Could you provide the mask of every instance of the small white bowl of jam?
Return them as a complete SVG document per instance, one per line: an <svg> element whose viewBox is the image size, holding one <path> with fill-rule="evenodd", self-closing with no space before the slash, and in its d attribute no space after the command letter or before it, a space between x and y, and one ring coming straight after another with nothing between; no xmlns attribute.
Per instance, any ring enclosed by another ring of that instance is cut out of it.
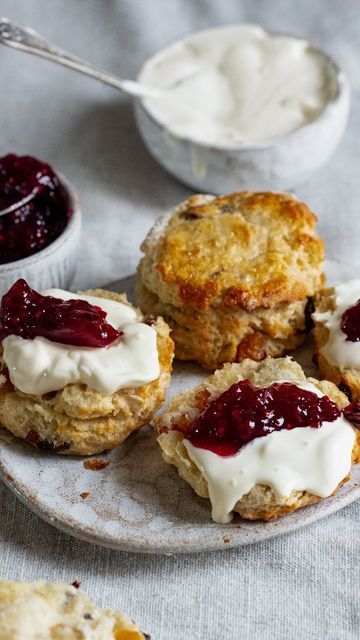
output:
<svg viewBox="0 0 360 640"><path fill-rule="evenodd" d="M19 202L30 194L34 195L27 203L0 217L0 296L7 291L12 284L20 278L26 279L32 287L38 290L50 288L68 288L75 273L80 238L81 222L81 215L78 198L73 188L65 178L56 174L50 166L30 156L18 156L12 153L0 158L0 212Z"/></svg>
<svg viewBox="0 0 360 640"><path fill-rule="evenodd" d="M235 25L196 32L158 52L144 64L138 77L139 82L160 90L158 95L137 101L135 108L138 126L148 150L162 166L181 181L202 192L223 193L244 189L289 190L305 181L326 163L338 145L348 120L350 99L350 87L345 75L327 55L303 39L267 32L255 25Z"/></svg>

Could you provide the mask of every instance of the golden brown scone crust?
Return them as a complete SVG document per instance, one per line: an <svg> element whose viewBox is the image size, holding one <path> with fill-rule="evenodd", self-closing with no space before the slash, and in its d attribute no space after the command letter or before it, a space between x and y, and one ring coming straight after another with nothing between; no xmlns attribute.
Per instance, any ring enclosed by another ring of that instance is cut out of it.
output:
<svg viewBox="0 0 360 640"><path fill-rule="evenodd" d="M289 194L266 192L240 192L218 197L195 195L180 205L164 222L162 228L156 225L142 244L144 255L139 266L139 272L142 282L164 302L177 306L188 306L201 311L212 306L243 308L249 312L258 307L273 308L277 303L301 300L312 295L322 282L323 242L315 235L314 228L317 219L307 206Z"/></svg>
<svg viewBox="0 0 360 640"><path fill-rule="evenodd" d="M319 372L320 377L326 378L342 388L347 394L349 398L355 401L360 399L360 369L348 368L342 368L328 360L321 352L322 347L327 343L329 335L329 330L323 323L315 319L314 323L315 357ZM321 312L331 311L335 310L335 291L333 286L320 291L315 298L315 312Z"/></svg>
<svg viewBox="0 0 360 640"><path fill-rule="evenodd" d="M214 369L224 362L239 361L248 357L259 360L269 355L277 356L295 348L302 342L305 327L304 312L307 301L324 283L323 267L324 247L314 230L316 218L307 206L289 194L274 193L241 192L219 197L200 195L193 196L157 222L141 246L144 255L139 264L138 301L143 311L163 314L172 329L176 348L176 357L186 360L196 360L208 368Z"/></svg>
<svg viewBox="0 0 360 640"><path fill-rule="evenodd" d="M175 356L181 360L195 360L207 369L214 370L225 362L236 362L248 358L259 361L268 356L277 357L295 349L303 342L305 335L305 310L307 299L287 304L283 303L270 310L260 307L249 313L243 309L217 309L210 307L202 314L191 308L181 308L165 304L139 281L137 288L137 301L144 313L161 315L171 328L171 336L175 343Z"/></svg>
<svg viewBox="0 0 360 640"><path fill-rule="evenodd" d="M239 364L227 364L208 378L201 384L189 391L174 397L165 413L154 419L156 434L165 462L176 466L180 476L188 482L198 495L205 498L209 498L207 482L199 469L190 458L183 442L184 432L204 410L209 403L218 397L235 382L247 378L256 386L267 386L276 380L283 379L299 381L306 380L313 384L342 408L348 404L348 399L335 385L328 381L321 381L311 378L307 379L300 365L289 358L269 358L259 363L248 359ZM241 498L233 509L244 518L252 520L272 520L307 505L318 502L322 499L306 491L294 492L283 500L282 504L277 503L274 492L269 486L255 485L250 492ZM356 430L356 439L353 450L353 463L360 462L360 433ZM182 433L175 430L176 425L181 427ZM342 484L349 478L344 478Z"/></svg>
<svg viewBox="0 0 360 640"><path fill-rule="evenodd" d="M160 366L160 375L158 379L140 387L123 389L108 395L100 393L81 384L70 384L61 390L40 396L34 396L17 391L8 379L3 376L0 382L0 423L16 436L24 439L38 447L52 449L61 454L74 454L89 455L113 448L124 441L129 434L147 424L164 401L171 374L174 346L169 334L169 328L162 318L157 318L152 325L156 331ZM99 289L82 292L89 295L111 299L130 305L125 296ZM144 319L139 312L139 320Z"/></svg>
<svg viewBox="0 0 360 640"><path fill-rule="evenodd" d="M0 634L1 640L30 640L77 640L81 638L88 640L145 640L145 636L140 632L132 621L120 612L114 612L100 608L93 604L86 594L70 585L63 582L49 584L39 581L32 583L9 581L0 581Z"/></svg>

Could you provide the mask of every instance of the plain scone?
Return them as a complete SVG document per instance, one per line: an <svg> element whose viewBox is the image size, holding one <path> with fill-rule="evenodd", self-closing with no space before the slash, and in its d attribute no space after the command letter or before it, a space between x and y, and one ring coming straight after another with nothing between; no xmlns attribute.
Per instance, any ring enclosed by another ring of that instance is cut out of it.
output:
<svg viewBox="0 0 360 640"><path fill-rule="evenodd" d="M321 351L327 342L329 337L329 331L323 322L317 320L315 315L314 324L315 358L320 376L330 380L341 388L351 401L360 400L360 369L341 367L328 360ZM319 292L315 298L315 312L335 311L335 291L334 287L329 287Z"/></svg>
<svg viewBox="0 0 360 640"><path fill-rule="evenodd" d="M9 581L0 581L0 640L145 640L145 636L140 632L132 621L120 612L114 612L100 608L93 604L86 594L72 586L62 582L51 584L40 581L32 583Z"/></svg>
<svg viewBox="0 0 360 640"><path fill-rule="evenodd" d="M6 375L1 375L0 398L0 423L14 435L24 439L40 448L50 449L62 454L74 454L89 455L113 448L124 441L130 433L147 424L165 399L165 394L170 381L174 346L169 334L169 328L161 317L150 321L157 334L157 343L160 366L160 376L155 380L140 387L121 389L111 395L105 395L80 384L70 384L58 391L39 396L33 396L16 390ZM97 289L83 292L87 295L111 299L131 306L124 295ZM138 311L139 321L148 321Z"/></svg>
<svg viewBox="0 0 360 640"><path fill-rule="evenodd" d="M201 384L191 390L174 397L165 413L155 418L154 423L158 442L161 448L163 457L166 462L177 467L180 476L189 483L199 496L209 498L207 483L199 468L191 460L182 441L186 430L205 409L209 403L217 398L233 384L238 381L248 379L254 386L265 387L278 380L298 381L305 380L313 384L337 404L340 409L348 405L348 399L333 383L306 377L300 365L289 358L269 359L259 362L248 359L238 364L227 364L208 378ZM274 492L269 486L255 485L248 494L244 495L236 504L234 510L247 520L274 520L301 507L319 502L321 498L306 491L298 491L285 498L281 504L277 503ZM360 433L356 430L356 438L353 450L353 463L360 462ZM176 425L180 425L183 433L172 429ZM341 485L349 479L345 477Z"/></svg>
<svg viewBox="0 0 360 640"><path fill-rule="evenodd" d="M140 280L137 291L138 303L144 312L162 316L172 329L176 357L182 360L195 360L210 370L226 362L239 362L246 358L260 360L270 355L276 357L294 349L302 342L307 329L306 310L308 301L324 283L323 267L324 247L314 230L317 218L306 206L290 194L245 192L224 196L194 195L157 222L140 247L144 254L138 266Z"/></svg>

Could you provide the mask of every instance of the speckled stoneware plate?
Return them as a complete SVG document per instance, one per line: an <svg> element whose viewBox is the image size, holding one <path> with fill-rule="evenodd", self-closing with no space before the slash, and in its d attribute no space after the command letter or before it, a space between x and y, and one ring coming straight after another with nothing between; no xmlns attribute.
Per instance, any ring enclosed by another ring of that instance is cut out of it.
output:
<svg viewBox="0 0 360 640"><path fill-rule="evenodd" d="M127 551L168 554L212 550L249 544L291 531L329 515L360 497L360 465L353 470L351 480L334 496L317 505L300 510L275 522L247 522L236 517L231 524L221 525L211 522L209 502L198 497L178 475L176 470L163 462L150 428L146 428L132 436L122 445L107 455L93 457L110 463L103 470L86 470L83 458L58 456L35 449L4 434L0 446L0 473L6 485L35 513L58 528L76 537L101 545ZM176 364L169 396L198 382L206 375L200 368L190 364ZM327 265L328 279L332 282L355 276L354 269L343 264L329 261ZM314 373L311 361L311 344L307 344L294 355L309 373ZM107 288L119 291L127 291L131 298L134 281L132 276Z"/></svg>

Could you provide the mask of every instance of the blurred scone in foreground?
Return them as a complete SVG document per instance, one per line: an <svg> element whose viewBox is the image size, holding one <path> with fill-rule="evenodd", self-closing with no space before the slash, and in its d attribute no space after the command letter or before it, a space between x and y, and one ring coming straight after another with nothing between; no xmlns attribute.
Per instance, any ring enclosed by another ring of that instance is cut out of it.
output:
<svg viewBox="0 0 360 640"><path fill-rule="evenodd" d="M171 327L176 347L175 356L183 360L195 360L213 370L225 362L239 362L248 357L258 361L268 356L278 356L296 348L302 341L307 327L306 316L307 302L324 283L323 267L324 247L314 230L317 219L307 206L289 194L273 193L241 192L226 196L194 195L159 220L150 232L141 247L144 254L139 264L138 302L144 313L161 314Z"/></svg>
<svg viewBox="0 0 360 640"><path fill-rule="evenodd" d="M145 640L146 636L138 630L134 623L120 612L114 612L100 608L93 604L87 595L74 587L63 582L49 584L39 581L33 583L6 581L0 581L0 640Z"/></svg>
<svg viewBox="0 0 360 640"><path fill-rule="evenodd" d="M348 479L352 463L360 460L360 436L346 417L347 398L333 383L306 378L301 366L289 358L269 359L259 362L247 359L240 363L226 364L198 386L173 398L166 412L155 418L156 435L165 461L176 466L181 477L185 479L199 496L211 499L213 520L224 523L230 521L233 511L250 520L260 519L272 520L304 506L316 503L332 494Z"/></svg>

